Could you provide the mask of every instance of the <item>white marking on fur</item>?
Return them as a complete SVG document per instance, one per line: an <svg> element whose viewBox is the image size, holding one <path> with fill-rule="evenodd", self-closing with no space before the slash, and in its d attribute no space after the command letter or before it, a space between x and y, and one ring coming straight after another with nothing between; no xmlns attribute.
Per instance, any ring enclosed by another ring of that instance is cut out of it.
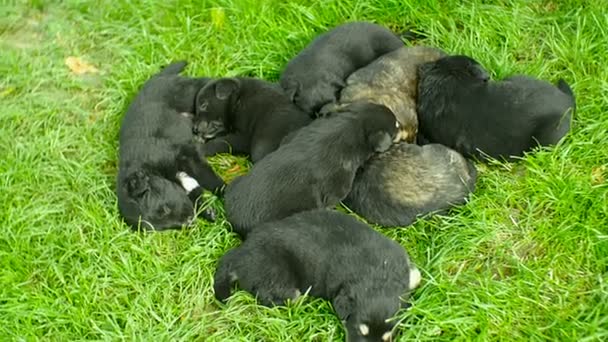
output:
<svg viewBox="0 0 608 342"><path fill-rule="evenodd" d="M302 294L300 290L298 289L296 289L295 292L294 296L294 300L299 298L301 295Z"/></svg>
<svg viewBox="0 0 608 342"><path fill-rule="evenodd" d="M392 336L392 332L390 331L385 332L382 336L382 340L385 341L391 341Z"/></svg>
<svg viewBox="0 0 608 342"><path fill-rule="evenodd" d="M359 327L360 332L363 336L367 336L369 333L369 327L365 324L360 324Z"/></svg>
<svg viewBox="0 0 608 342"><path fill-rule="evenodd" d="M398 128L400 127L400 125L399 121L396 121L395 127Z"/></svg>
<svg viewBox="0 0 608 342"><path fill-rule="evenodd" d="M234 281L238 280L238 276L237 276L236 272L230 272L229 275L229 281L232 282L236 282Z"/></svg>
<svg viewBox="0 0 608 342"><path fill-rule="evenodd" d="M176 177L180 182L182 186L185 190L188 194L189 193L193 190L198 187L200 187L199 183L193 178L188 175L184 172L178 172Z"/></svg>
<svg viewBox="0 0 608 342"><path fill-rule="evenodd" d="M412 290L419 286L421 281L421 274L419 270L417 268L413 267L410 271L409 278L409 289Z"/></svg>

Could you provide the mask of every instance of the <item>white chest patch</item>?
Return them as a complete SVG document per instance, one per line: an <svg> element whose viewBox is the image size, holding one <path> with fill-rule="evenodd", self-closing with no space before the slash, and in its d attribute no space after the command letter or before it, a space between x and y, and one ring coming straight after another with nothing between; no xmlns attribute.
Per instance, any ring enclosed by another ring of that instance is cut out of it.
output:
<svg viewBox="0 0 608 342"><path fill-rule="evenodd" d="M410 271L409 278L409 290L412 290L419 286L421 282L421 275L420 271L416 268L412 268Z"/></svg>
<svg viewBox="0 0 608 342"><path fill-rule="evenodd" d="M386 341L385 342L391 341L392 335L391 331L387 331L389 332L385 332L382 336L382 341Z"/></svg>
<svg viewBox="0 0 608 342"><path fill-rule="evenodd" d="M176 177L180 182L183 188L184 188L187 193L189 193L196 188L200 186L198 182L193 178L184 172L178 172L176 176Z"/></svg>
<svg viewBox="0 0 608 342"><path fill-rule="evenodd" d="M359 327L360 332L362 336L367 336L369 333L369 327L365 324L360 324Z"/></svg>

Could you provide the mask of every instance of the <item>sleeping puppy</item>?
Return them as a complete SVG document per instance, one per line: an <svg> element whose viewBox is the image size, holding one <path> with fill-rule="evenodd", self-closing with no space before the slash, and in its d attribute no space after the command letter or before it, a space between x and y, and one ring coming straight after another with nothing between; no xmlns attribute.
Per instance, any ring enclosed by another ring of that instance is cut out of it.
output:
<svg viewBox="0 0 608 342"><path fill-rule="evenodd" d="M366 66L356 71L347 78L345 88L340 92L339 103L330 103L324 106L319 113L323 115L342 105L355 101L368 101L386 106L394 113L401 126L400 139L409 142L414 142L417 134L418 122L416 111L416 103L418 79L417 70L420 64L436 60L447 55L442 51L436 48L422 46L408 47L404 46L380 57Z"/></svg>
<svg viewBox="0 0 608 342"><path fill-rule="evenodd" d="M514 76L498 82L490 81L488 74L478 62L466 56L450 56L419 66L419 93L417 107L420 127L419 131L424 140L443 144L456 150L468 157L505 159L510 160L539 145L543 146L555 144L569 131L571 116L575 108L574 94L567 83L560 79L556 87L547 82L524 76Z"/></svg>
<svg viewBox="0 0 608 342"><path fill-rule="evenodd" d="M439 144L420 146L412 144L400 143L391 147L388 151L373 156L357 173L351 191L344 201L345 205L371 223L387 226L406 226L412 223L417 217L433 212L439 213L447 211L450 207L464 203L469 194L474 191L477 174L474 164L455 151Z"/></svg>
<svg viewBox="0 0 608 342"><path fill-rule="evenodd" d="M327 208L335 206L349 193L357 169L376 152L386 151L398 135L398 123L390 110L383 106L369 103L354 103L347 107L340 114L318 119L297 131L286 142L255 165L248 174L237 178L227 186L225 198L226 215L235 232L245 237L250 229L259 223L283 218L295 213L316 208Z"/></svg>
<svg viewBox="0 0 608 342"><path fill-rule="evenodd" d="M300 294L308 292L312 296L330 300L337 314L345 324L347 341L390 341L393 335L394 323L389 321L402 307L409 307L408 303L402 303L400 297L406 300L410 292L420 285L421 275L402 246L349 215L332 210L321 209L298 213L284 219L263 224L255 228L242 245L229 251L220 259L214 278L215 298L224 302L230 295L234 283L238 283L239 287L255 295L260 303L267 306L283 304L288 299L295 300Z"/></svg>
<svg viewBox="0 0 608 342"><path fill-rule="evenodd" d="M251 156L251 160L255 163L277 148L282 140L287 134L308 124L311 120L309 116L292 103L283 90L277 85L264 81L251 78L222 78L210 82L200 90L196 98L195 133L207 141L205 145L205 156L229 152L246 154Z"/></svg>
<svg viewBox="0 0 608 342"><path fill-rule="evenodd" d="M391 31L379 25L367 22L351 22L340 25L316 38L294 58L286 66L280 78L280 84L300 108L309 114L314 114L326 103L335 102L340 89L344 87L345 79L353 72L369 63L384 54L404 46L403 41Z"/></svg>
<svg viewBox="0 0 608 342"><path fill-rule="evenodd" d="M224 183L201 157L201 147L194 142L192 133L193 125L191 114L183 111L194 109L195 94L207 79L191 79L178 76L185 66L186 62L176 62L168 66L145 83L141 90L130 105L122 123L120 132L119 169L117 180L117 191L119 211L126 223L135 228L142 222L142 228L157 230L176 228L191 222L194 216L194 204L205 189L219 193ZM208 219L213 219L214 215L213 210L209 209L202 213Z"/></svg>

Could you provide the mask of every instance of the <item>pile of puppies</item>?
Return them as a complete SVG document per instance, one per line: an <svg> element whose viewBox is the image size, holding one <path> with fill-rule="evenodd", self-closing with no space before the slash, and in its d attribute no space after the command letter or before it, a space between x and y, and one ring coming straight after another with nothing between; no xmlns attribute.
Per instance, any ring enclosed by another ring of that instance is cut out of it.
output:
<svg viewBox="0 0 608 342"><path fill-rule="evenodd" d="M451 56L438 49L424 46L406 47L401 38L380 25L363 22L342 24L316 38L286 66L278 84L251 78L192 78L179 76L187 62L172 63L146 82L128 109L120 131L120 160L117 187L119 210L126 222L135 228L162 230L191 224L205 189L224 196L226 214L233 230L245 240L241 246L227 252L219 262L214 281L215 298L225 301L235 284L254 294L262 305L279 305L304 293L330 300L338 316L345 322L347 340L390 341L394 333L393 315L408 305L405 298L420 284L421 275L403 247L353 217L334 209L341 202L373 224L402 227L429 213L443 212L465 202L475 185L476 171L471 159L482 161L492 158L510 160L538 146L555 144L568 132L576 101L569 85L561 79L556 86L529 77L517 76L494 82L480 64L467 56ZM226 185L212 170L203 157L225 152L249 156L253 164L251 171ZM205 208L201 216L214 221L215 212Z"/></svg>

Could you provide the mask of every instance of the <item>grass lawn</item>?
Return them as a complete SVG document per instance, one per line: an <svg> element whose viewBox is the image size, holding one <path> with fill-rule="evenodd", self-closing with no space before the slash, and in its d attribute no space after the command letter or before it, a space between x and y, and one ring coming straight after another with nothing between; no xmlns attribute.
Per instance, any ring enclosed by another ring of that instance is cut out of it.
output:
<svg viewBox="0 0 608 342"><path fill-rule="evenodd" d="M398 30L415 27L429 35L422 43L475 57L499 78L515 73L528 73L553 82L564 77L577 93L578 108L571 133L559 146L528 155L520 163L480 165L478 188L469 205L406 228L379 229L405 246L423 272L423 283L413 297L413 308L402 315L400 340L604 341L608 339L608 14L604 0L470 1L440 0L325 0L315 1L259 0L33 1L2 1L0 19L0 340L85 340L338 341L344 336L340 323L325 300L303 299L286 307L268 308L256 305L254 297L240 291L224 306L213 299L212 279L218 257L240 242L222 219L212 225L201 220L192 229L155 234L133 234L119 218L114 194L119 124L126 107L140 85L162 65L176 59L189 59L188 75L244 75L276 80L284 64L317 34L346 20L367 19ZM246 170L245 160L223 156L211 160L227 180ZM79 75L66 66L66 58L74 56L97 68L97 72ZM220 199L211 204L221 209Z"/></svg>

